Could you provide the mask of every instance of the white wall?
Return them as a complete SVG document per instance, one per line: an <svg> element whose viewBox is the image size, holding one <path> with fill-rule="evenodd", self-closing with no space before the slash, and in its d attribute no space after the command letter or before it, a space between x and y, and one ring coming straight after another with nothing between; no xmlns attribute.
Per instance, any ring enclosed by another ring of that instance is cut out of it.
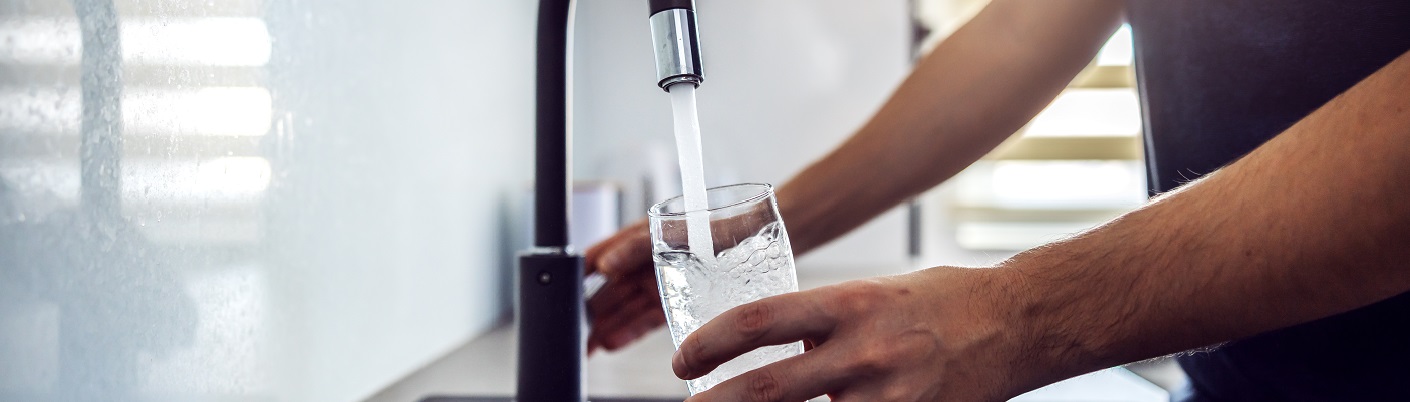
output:
<svg viewBox="0 0 1410 402"><path fill-rule="evenodd" d="M90 175L120 179L120 209L80 203L80 160L105 157L79 151L82 110L79 25L68 0L12 0L0 4L0 131L0 333L0 400L202 400L230 398L288 401L359 400L483 330L507 312L511 241L523 224L511 221L531 174L534 2L517 0L345 1L118 1L116 18L97 18L91 23L121 27L101 40L122 42L123 74L95 76L112 89L103 97L122 101L93 110L121 121L120 171L94 171Z"/></svg>
<svg viewBox="0 0 1410 402"><path fill-rule="evenodd" d="M801 0L710 0L697 3L706 79L698 93L707 182L712 185L752 182L781 183L844 140L868 118L909 70L910 30L907 1ZM580 178L603 179L624 183L629 192L624 213L627 219L642 218L649 203L679 194L668 96L657 88L644 0L598 0L584 2L578 7L575 65L575 170ZM829 246L804 257L799 264L803 274L820 270L907 265L905 212L896 210ZM638 189L644 175L669 182L643 200Z"/></svg>

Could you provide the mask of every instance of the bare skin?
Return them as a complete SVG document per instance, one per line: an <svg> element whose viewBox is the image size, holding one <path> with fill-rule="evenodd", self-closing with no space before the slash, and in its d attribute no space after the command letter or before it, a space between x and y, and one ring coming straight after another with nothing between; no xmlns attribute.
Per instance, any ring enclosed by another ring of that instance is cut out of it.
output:
<svg viewBox="0 0 1410 402"><path fill-rule="evenodd" d="M734 378L689 401L737 400L758 401L802 400L830 392L836 401L917 400L981 401L1002 400L1051 382L1096 369L1239 338L1348 311L1409 291L1410 217L1410 157L1410 57L1407 53L1236 163L1163 196L1151 204L1080 236L1023 253L991 269L938 267L906 275L840 285L766 299L730 310L689 336L672 360L676 375L688 379L705 374L716 365L754 347L807 339L818 346L810 352Z"/></svg>
<svg viewBox="0 0 1410 402"><path fill-rule="evenodd" d="M866 125L832 153L810 166L778 190L780 212L788 224L794 254L802 254L844 234L899 203L946 180L986 154L1042 110L1091 59L1120 23L1122 1L1094 0L1044 2L997 0L931 51ZM586 270L603 274L609 281L587 305L593 317L588 350L620 348L665 323L651 261L649 234L643 221L621 231L586 251Z"/></svg>
<svg viewBox="0 0 1410 402"><path fill-rule="evenodd" d="M937 267L905 275L848 283L766 299L728 311L687 338L672 360L677 376L696 379L724 361L759 346L805 340L817 346L806 353L737 377L690 400L798 401L827 393L838 401L998 401L1052 382L1096 369L1239 338L1340 313L1410 291L1405 261L1410 255L1410 164L1410 55L1405 54L1240 160L1107 224L1076 237L1026 252L989 269ZM906 112L921 105L895 105L916 82L943 87L944 75L929 81L913 75L869 125L839 150L808 169L781 191L780 200L807 199L809 204L784 207L792 231L819 245L851 221L832 210L883 209L953 173L945 168L987 144L994 131L1032 116L1014 112L1006 118L934 111ZM1099 44L1119 14L1119 3L1023 2L1023 7L998 0L952 39L964 44L963 32L993 34L988 27L1029 17L1054 21L1050 32L1037 23L1008 32L1015 43L1054 52L1055 42L1079 42L1082 25ZM951 103L960 98L981 105L980 110L1022 109L1041 79L1034 79L1022 92L961 97L951 88L925 94ZM962 55L963 46L946 42L914 74L936 73L935 54ZM860 167L883 171L887 181L847 175ZM948 143L925 152L918 137ZM1040 69L1064 69L1053 57ZM889 205L872 198L895 199Z"/></svg>

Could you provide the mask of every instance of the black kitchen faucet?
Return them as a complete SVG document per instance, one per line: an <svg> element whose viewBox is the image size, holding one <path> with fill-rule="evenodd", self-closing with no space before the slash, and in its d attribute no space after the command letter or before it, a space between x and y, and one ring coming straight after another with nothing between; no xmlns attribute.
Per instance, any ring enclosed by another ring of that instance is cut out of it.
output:
<svg viewBox="0 0 1410 402"><path fill-rule="evenodd" d="M573 0L541 0L539 9L537 33L535 208L534 247L520 255L519 261L518 342L517 400L523 402L584 402L583 376L585 313L583 290L583 257L569 245L570 143L567 89L568 37ZM676 85L700 85L703 77L693 0L649 0L650 21L657 71L657 85L663 89Z"/></svg>

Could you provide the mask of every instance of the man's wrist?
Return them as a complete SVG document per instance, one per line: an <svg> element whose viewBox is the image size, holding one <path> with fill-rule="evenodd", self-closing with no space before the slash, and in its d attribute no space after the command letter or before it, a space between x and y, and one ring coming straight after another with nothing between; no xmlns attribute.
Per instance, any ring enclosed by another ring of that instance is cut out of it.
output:
<svg viewBox="0 0 1410 402"><path fill-rule="evenodd" d="M1084 281L1077 272L1086 268L1071 266L1080 263L1073 258L1067 258L1055 249L1039 249L1022 254L992 269L998 298L996 313L1014 332L1014 347L1018 354L1016 367L1022 367L1022 372L1015 372L1016 385L1024 391L1089 371L1105 367L1101 351L1109 325L1097 321L1107 319L1106 312L1094 311L1088 296L1098 288L1097 283Z"/></svg>

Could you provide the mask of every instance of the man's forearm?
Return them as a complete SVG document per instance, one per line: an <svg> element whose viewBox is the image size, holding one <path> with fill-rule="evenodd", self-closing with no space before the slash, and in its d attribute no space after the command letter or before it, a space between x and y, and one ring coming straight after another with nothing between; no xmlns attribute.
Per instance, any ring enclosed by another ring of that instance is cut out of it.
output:
<svg viewBox="0 0 1410 402"><path fill-rule="evenodd" d="M1089 61L1119 24L1122 1L1102 0L1039 2L996 0L970 22L937 46L916 68L874 117L843 145L799 174L779 190L780 211L790 225L795 252L802 253L837 237L912 196L952 176L988 152L1041 111Z"/></svg>
<svg viewBox="0 0 1410 402"><path fill-rule="evenodd" d="M995 272L1017 283L1019 307L1012 319L1027 324L1041 373L1036 381L1045 382L1099 368L1244 337L1354 309L1410 290L1410 246L1410 113L1410 54L1406 54L1234 164L1159 198L1148 206L1075 238L1018 255Z"/></svg>

